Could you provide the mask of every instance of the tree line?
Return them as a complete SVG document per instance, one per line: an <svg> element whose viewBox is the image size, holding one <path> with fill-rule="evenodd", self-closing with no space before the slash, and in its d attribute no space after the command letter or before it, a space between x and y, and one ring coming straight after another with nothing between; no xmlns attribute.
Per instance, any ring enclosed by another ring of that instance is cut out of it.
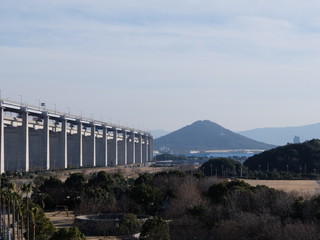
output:
<svg viewBox="0 0 320 240"><path fill-rule="evenodd" d="M228 181L221 178L204 176L203 172L185 172L175 170L149 174L140 174L137 179L125 178L120 174L109 174L102 171L90 176L79 173L71 174L64 183L53 177L36 179L31 199L38 204L48 210L54 209L57 204L67 206L78 214L125 213L119 224L119 234L131 238L133 233L141 232L140 239L261 239L318 239L320 232L319 224L320 216L320 196L302 197L295 194L287 193L263 186L252 187L244 182L237 180ZM137 214L146 214L152 216L148 221L143 224L137 220ZM223 169L233 170L232 166Z"/></svg>

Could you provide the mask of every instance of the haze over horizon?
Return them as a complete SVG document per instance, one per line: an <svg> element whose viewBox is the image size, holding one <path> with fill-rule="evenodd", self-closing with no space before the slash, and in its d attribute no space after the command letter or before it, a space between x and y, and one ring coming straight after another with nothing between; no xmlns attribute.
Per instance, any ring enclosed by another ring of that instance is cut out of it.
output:
<svg viewBox="0 0 320 240"><path fill-rule="evenodd" d="M27 2L21 0L9 1L3 0L1 4L0 15L0 88L2 97L37 105L39 101L45 102L48 108L68 112L137 128L173 131L198 120L208 119L234 131L271 127L301 126L320 122L320 113L317 109L320 98L319 94L320 32L320 1L288 1L284 0L258 1L232 0L227 2L214 0L194 1L133 1L71 0L66 2L61 0L49 1L31 0Z"/></svg>

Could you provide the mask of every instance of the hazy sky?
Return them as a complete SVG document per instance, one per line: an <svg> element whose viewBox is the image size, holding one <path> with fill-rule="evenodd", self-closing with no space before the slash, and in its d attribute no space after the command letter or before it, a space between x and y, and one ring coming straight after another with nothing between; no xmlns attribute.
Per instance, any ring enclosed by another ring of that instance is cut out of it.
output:
<svg viewBox="0 0 320 240"><path fill-rule="evenodd" d="M18 101L21 94L24 102L37 105L39 99L53 109L55 103L59 110L83 115L115 123L150 130L154 129L175 130L200 119L208 119L232 130L245 130L258 127L295 126L320 122L320 0L227 0L204 0L200 1L184 0L121 0L117 1L101 0L0 0L0 88L3 97Z"/></svg>

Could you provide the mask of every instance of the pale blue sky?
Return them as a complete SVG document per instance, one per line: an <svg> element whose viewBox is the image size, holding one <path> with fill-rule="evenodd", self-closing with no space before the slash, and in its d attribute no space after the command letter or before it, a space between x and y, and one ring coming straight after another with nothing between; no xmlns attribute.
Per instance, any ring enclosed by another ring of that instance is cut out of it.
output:
<svg viewBox="0 0 320 240"><path fill-rule="evenodd" d="M245 130L259 127L294 126L320 122L320 112L318 108L320 100L320 1L274 0L230 0L226 1L208 0L199 1L185 0L170 1L166 0L117 1L99 0L53 0L49 1L37 0L22 1L0 0L0 88L3 96L20 102L20 94L25 102L36 105L39 99L53 109L55 103L59 110L67 112L69 107L73 114L81 114L125 125L147 129L162 129L171 131L200 119L208 119L233 130Z"/></svg>

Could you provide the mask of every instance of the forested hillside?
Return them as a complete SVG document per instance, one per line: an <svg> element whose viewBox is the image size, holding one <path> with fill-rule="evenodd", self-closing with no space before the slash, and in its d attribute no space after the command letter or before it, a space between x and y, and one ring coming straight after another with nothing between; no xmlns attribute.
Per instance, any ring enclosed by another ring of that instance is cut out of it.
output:
<svg viewBox="0 0 320 240"><path fill-rule="evenodd" d="M251 170L267 170L271 171L275 169L279 171L284 171L300 173L314 173L320 171L320 140L312 139L314 140L309 141L299 144L290 144L272 149L253 156L247 159L244 164L246 166Z"/></svg>

